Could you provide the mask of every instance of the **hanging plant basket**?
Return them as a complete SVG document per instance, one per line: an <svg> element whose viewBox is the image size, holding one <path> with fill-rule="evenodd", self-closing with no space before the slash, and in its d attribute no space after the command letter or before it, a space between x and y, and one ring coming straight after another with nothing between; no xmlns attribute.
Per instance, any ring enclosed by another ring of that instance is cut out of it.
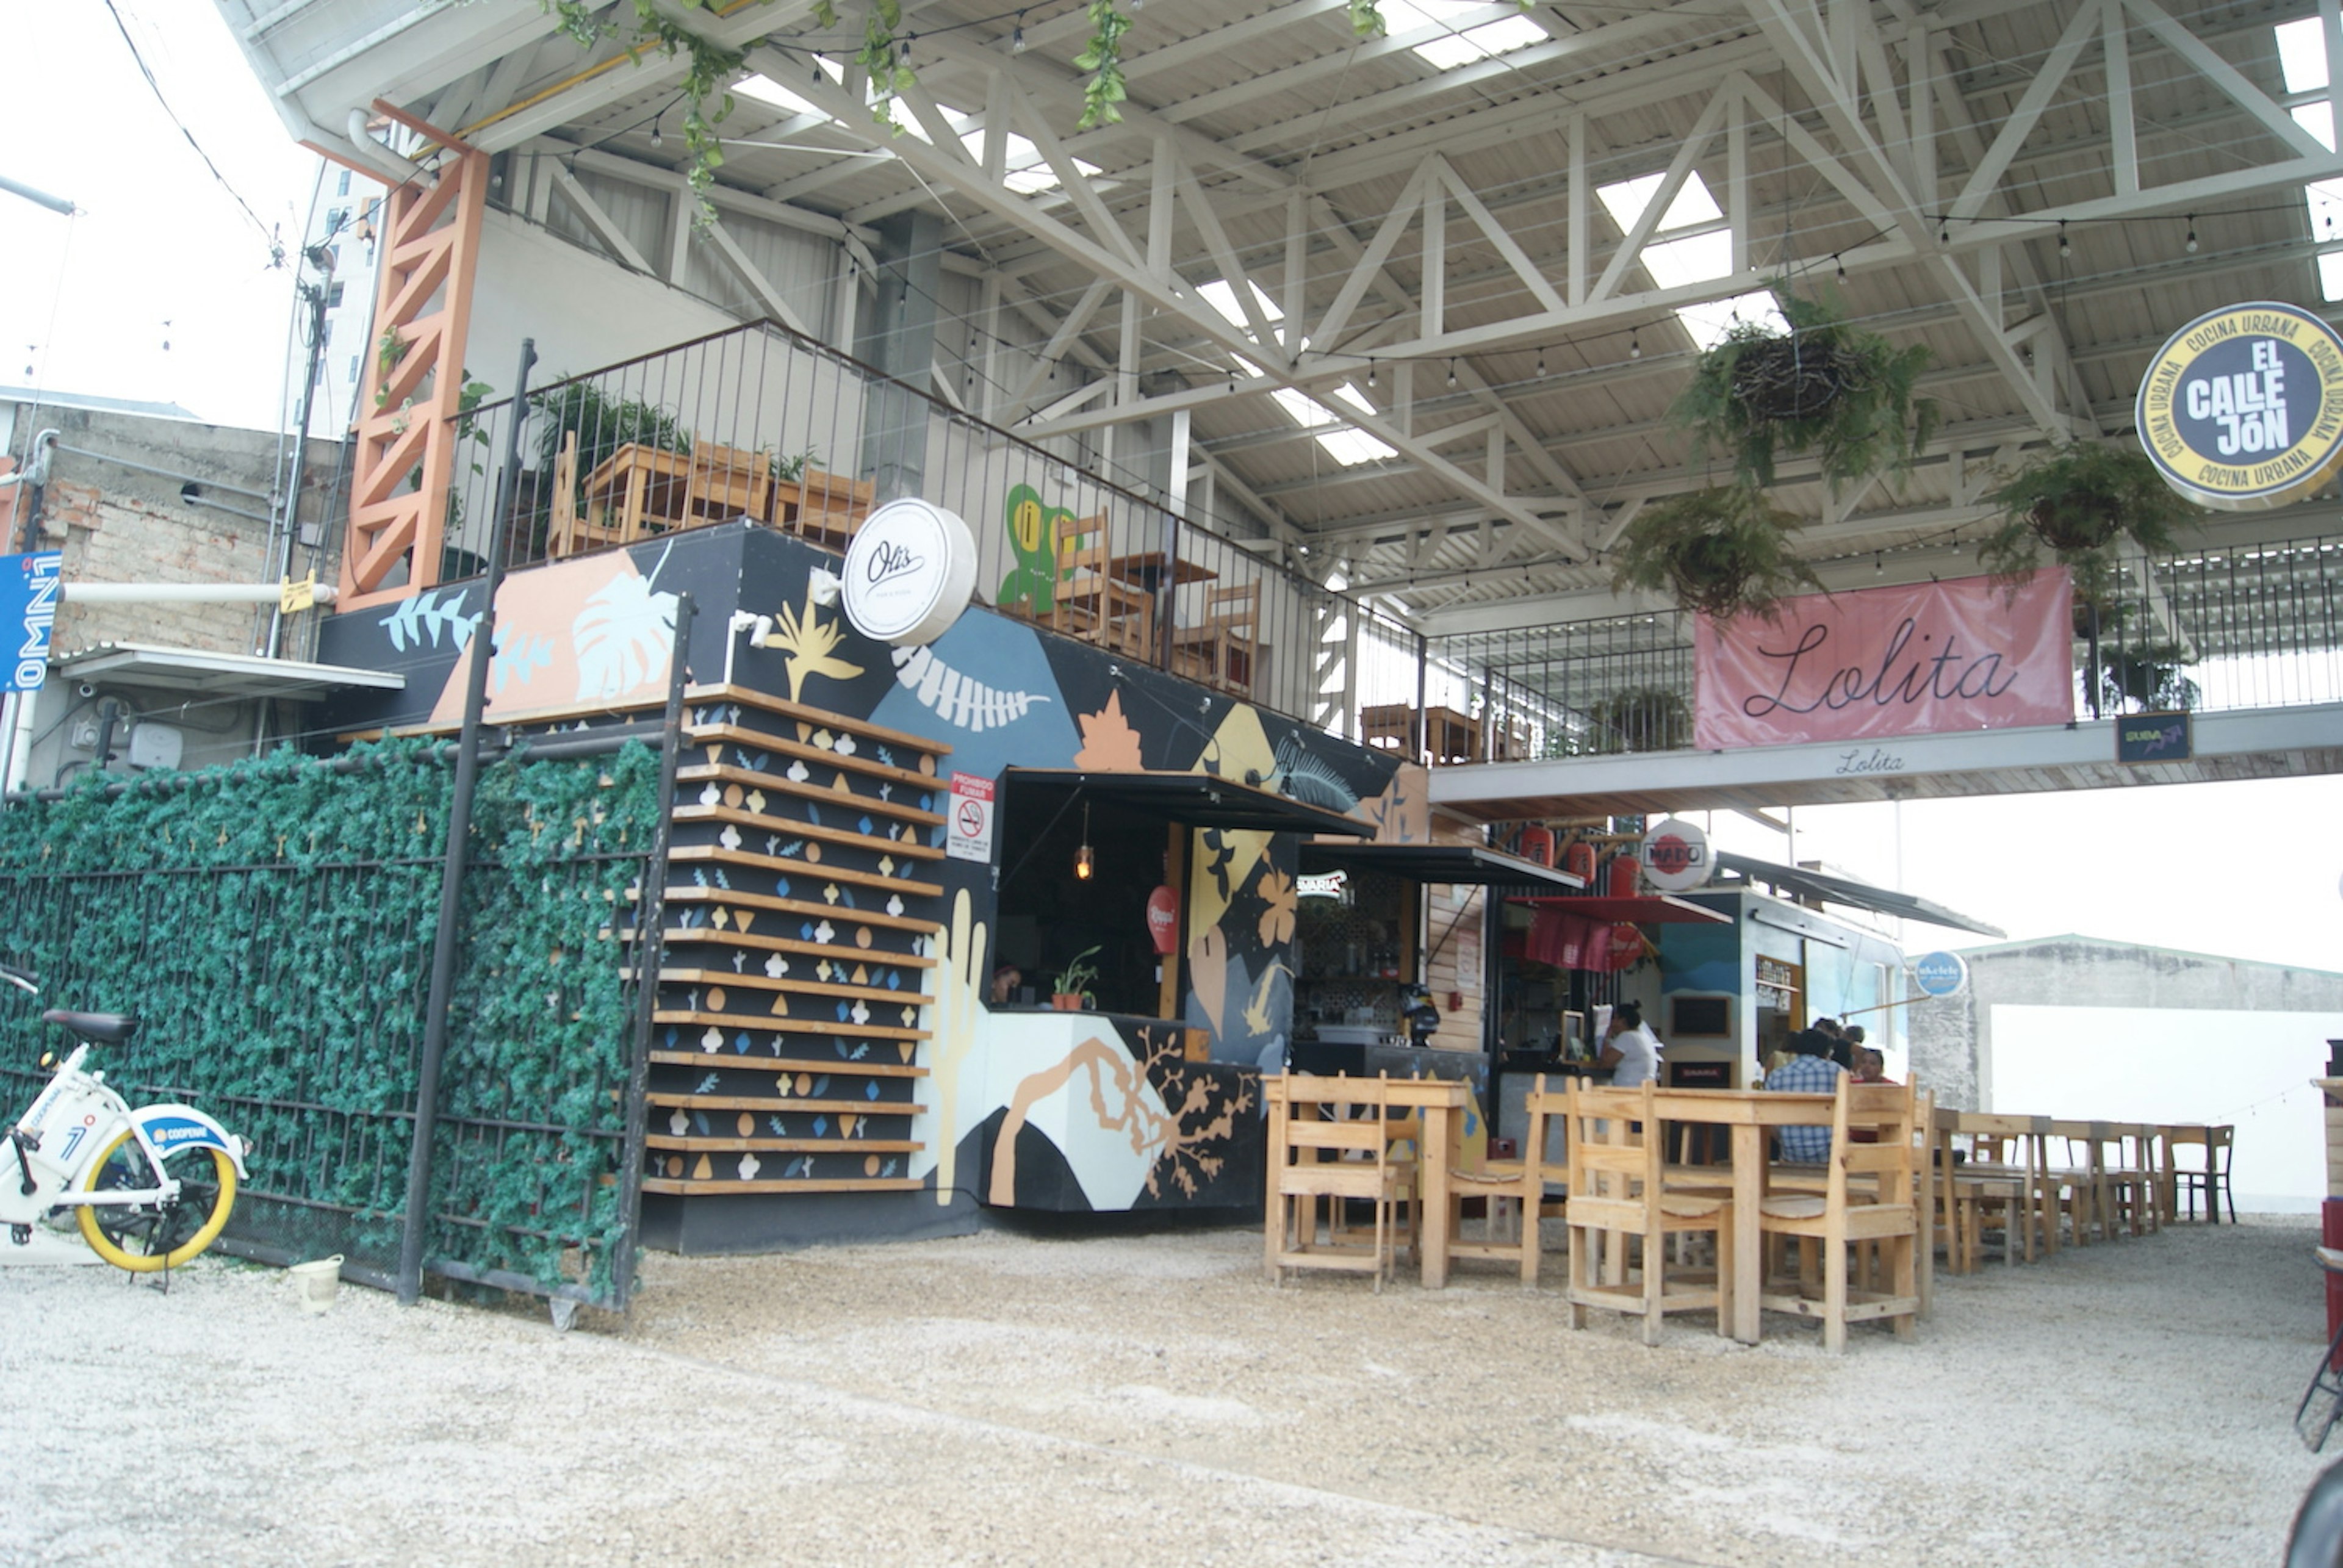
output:
<svg viewBox="0 0 2343 1568"><path fill-rule="evenodd" d="M2182 673L2189 662L2187 648L2167 640L2107 652L2100 665L2102 705L2120 710L2127 704L2141 711L2171 711L2195 709L2200 698L2199 687Z"/></svg>
<svg viewBox="0 0 2343 1568"><path fill-rule="evenodd" d="M1725 619L1745 612L1770 617L1778 599L1795 592L1822 589L1820 579L1794 552L1790 536L1801 526L1798 518L1769 503L1760 491L1745 484L1710 487L1645 507L1622 535L1613 584L1614 591L1633 588L1669 594L1681 608Z"/></svg>
<svg viewBox="0 0 2343 1568"><path fill-rule="evenodd" d="M1773 485L1778 458L1811 453L1834 489L1876 473L1903 472L1935 431L1937 415L1933 401L1913 396L1918 378L1933 358L1925 345L1896 348L1881 337L1848 323L1830 304L1798 297L1778 283L1774 293L1788 332L1766 324L1738 324L1697 362L1693 380L1670 408L1670 418L1691 433L1703 452L1728 458L1743 485Z"/></svg>
<svg viewBox="0 0 2343 1568"><path fill-rule="evenodd" d="M1980 563L2006 588L2026 581L2043 565L2045 554L2074 573L2078 608L2088 604L2105 629L2118 571L2116 547L2127 538L2147 553L2166 553L2178 547L2180 531L2200 515L2200 508L2168 487L2149 459L2137 450L2102 442L2077 442L2042 450L1983 499L2001 511L2002 522L1979 546Z"/></svg>

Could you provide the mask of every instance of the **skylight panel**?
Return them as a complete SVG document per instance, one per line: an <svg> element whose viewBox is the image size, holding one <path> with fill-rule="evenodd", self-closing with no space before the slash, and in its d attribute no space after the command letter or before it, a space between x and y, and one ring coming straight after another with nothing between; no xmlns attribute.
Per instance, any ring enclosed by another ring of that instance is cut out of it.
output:
<svg viewBox="0 0 2343 1568"><path fill-rule="evenodd" d="M2331 303L2343 298L2343 252L2332 252L2318 256L2318 267L2323 299Z"/></svg>
<svg viewBox="0 0 2343 1568"><path fill-rule="evenodd" d="M1344 467L1382 460L1396 455L1395 449L1376 437L1344 425L1341 415L1304 393L1290 388L1280 388L1270 396L1297 425L1313 431L1313 437L1322 449ZM1355 407L1363 414L1374 411L1355 388L1347 384L1330 395ZM1331 424L1336 427L1325 429L1314 428Z"/></svg>
<svg viewBox="0 0 2343 1568"><path fill-rule="evenodd" d="M730 90L737 94L793 113L816 115L827 118L827 112L820 109L799 94L759 74L751 74L732 84Z"/></svg>
<svg viewBox="0 0 2343 1568"><path fill-rule="evenodd" d="M2320 34L2321 17L2312 16L2278 25L2275 29L2286 90L2291 95L2324 90L2328 85L2328 66Z"/></svg>
<svg viewBox="0 0 2343 1568"><path fill-rule="evenodd" d="M1769 291L1757 291L1677 309L1674 314L1703 352L1715 347L1737 326L1763 327L1775 333L1787 335L1791 329Z"/></svg>
<svg viewBox="0 0 2343 1568"><path fill-rule="evenodd" d="M1005 138L1003 185L1021 194L1036 195L1061 186L1057 176L1031 138L1011 131ZM981 127L961 130L960 141L971 158L980 165L985 156L986 131ZM1079 157L1072 159L1075 168L1084 178L1095 178L1101 172L1100 166ZM946 111L947 117L958 130L971 122L975 116Z"/></svg>
<svg viewBox="0 0 2343 1568"><path fill-rule="evenodd" d="M2322 100L2297 106L2289 111L2296 123L2331 152L2335 147L2332 106L2328 101Z"/></svg>
<svg viewBox="0 0 2343 1568"><path fill-rule="evenodd" d="M1384 0L1380 8L1388 33L1411 33L1432 27L1446 28L1446 35L1413 46L1413 52L1437 69L1445 70L1511 52L1548 39L1548 34L1534 21L1516 13L1490 19L1499 7L1486 3L1469 3L1465 0Z"/></svg>
<svg viewBox="0 0 2343 1568"><path fill-rule="evenodd" d="M1666 178L1664 170L1632 179L1597 187L1596 194L1613 220L1623 232L1631 231ZM1682 187L1654 231L1664 235L1676 229L1720 220L1724 216L1697 170L1689 172Z"/></svg>
<svg viewBox="0 0 2343 1568"><path fill-rule="evenodd" d="M1638 257L1659 287L1671 288L1726 276L1731 273L1732 236L1722 230L1682 239L1650 243L1644 247Z"/></svg>
<svg viewBox="0 0 2343 1568"><path fill-rule="evenodd" d="M1237 298L1233 286L1224 279L1215 279L1196 287L1198 295L1233 327L1250 331L1250 324ZM1248 281L1248 286L1263 319L1273 324L1282 320L1282 312L1258 284Z"/></svg>
<svg viewBox="0 0 2343 1568"><path fill-rule="evenodd" d="M2314 243L2322 246L2343 243L2343 177L2308 183L2304 188Z"/></svg>

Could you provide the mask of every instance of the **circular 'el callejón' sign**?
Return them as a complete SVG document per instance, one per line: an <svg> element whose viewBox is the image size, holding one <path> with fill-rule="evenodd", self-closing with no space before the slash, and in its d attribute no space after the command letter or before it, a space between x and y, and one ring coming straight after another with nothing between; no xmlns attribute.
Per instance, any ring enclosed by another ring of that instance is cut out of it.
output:
<svg viewBox="0 0 2343 1568"><path fill-rule="evenodd" d="M2343 465L2343 338L2322 320L2289 304L2258 302L2227 307L2201 317L2176 333L2155 357L2137 395L2136 415L2141 447L2169 485L2201 506L2243 511L2276 507L2309 494Z"/></svg>

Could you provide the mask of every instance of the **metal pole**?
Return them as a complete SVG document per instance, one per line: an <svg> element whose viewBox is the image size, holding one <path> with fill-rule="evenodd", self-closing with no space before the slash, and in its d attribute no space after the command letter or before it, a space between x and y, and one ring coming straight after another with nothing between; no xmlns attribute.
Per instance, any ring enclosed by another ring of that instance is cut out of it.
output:
<svg viewBox="0 0 2343 1568"><path fill-rule="evenodd" d="M492 658L496 600L504 566L505 519L517 489L521 433L528 374L536 357L532 337L523 341L516 379L515 413L491 529L483 602L470 639L467 697L452 788L440 905L419 1062L405 1221L401 1238L397 1293L401 1305L413 1305L420 1297L424 1241L430 1211L430 1176L439 1078L447 1039L447 1013L453 988L462 878L466 868L470 816L478 771L478 739L485 707L488 668Z"/></svg>
<svg viewBox="0 0 2343 1568"><path fill-rule="evenodd" d="M299 286L309 310L309 348L305 382L279 518L272 526L269 570L280 578L289 578L291 559L298 537L301 492L306 475L307 445L325 345L324 326L332 272L328 264L317 283ZM265 649L266 657L277 658L281 654L285 615L280 602L270 617ZM265 730L267 705L261 704L261 729ZM256 753L263 735L256 732Z"/></svg>
<svg viewBox="0 0 2343 1568"><path fill-rule="evenodd" d="M613 1272L614 1306L624 1308L632 1293L646 1148L649 1058L654 1029L659 971L663 956L664 895L671 836L671 814L681 751L690 628L696 608L689 592L679 595L669 693L661 731L658 801L659 817L652 849L644 865L636 904L636 926L633 959L638 986L625 1111L626 1123L618 1180L621 1197L621 1244Z"/></svg>

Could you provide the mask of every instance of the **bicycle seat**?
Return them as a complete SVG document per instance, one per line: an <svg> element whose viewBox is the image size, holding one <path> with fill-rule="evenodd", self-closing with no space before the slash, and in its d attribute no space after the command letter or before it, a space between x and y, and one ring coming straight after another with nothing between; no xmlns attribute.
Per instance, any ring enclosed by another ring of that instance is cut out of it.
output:
<svg viewBox="0 0 2343 1568"><path fill-rule="evenodd" d="M138 1027L139 1020L133 1016L106 1013L84 1012L63 1009L48 1009L42 1013L42 1020L66 1029L79 1038L111 1043L126 1042Z"/></svg>

